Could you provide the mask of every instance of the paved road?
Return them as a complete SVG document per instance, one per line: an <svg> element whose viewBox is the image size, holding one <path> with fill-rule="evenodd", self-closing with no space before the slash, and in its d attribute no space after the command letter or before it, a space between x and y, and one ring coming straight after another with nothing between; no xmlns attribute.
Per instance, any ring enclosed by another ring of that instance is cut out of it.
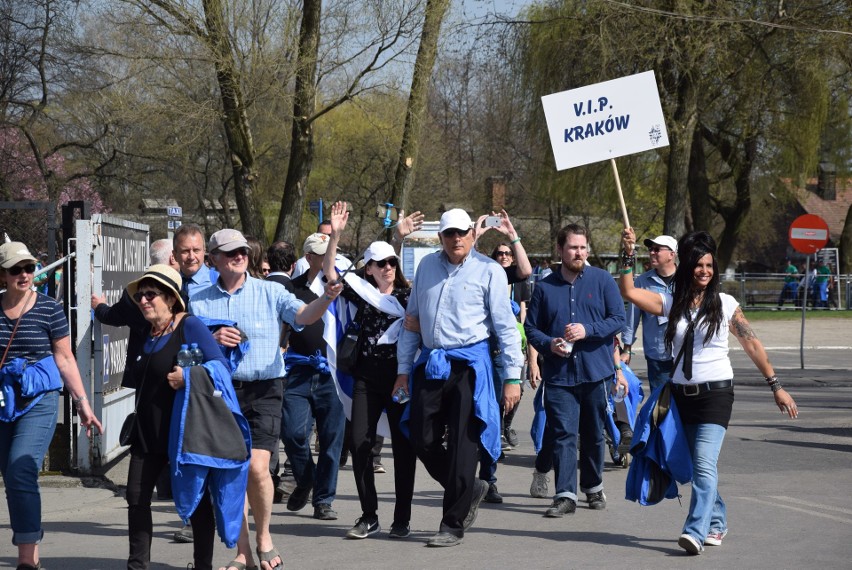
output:
<svg viewBox="0 0 852 570"><path fill-rule="evenodd" d="M769 348L794 347L770 353L798 401L802 415L798 421L785 420L772 403L771 394L757 375L742 367L734 353L738 386L733 418L720 461L720 489L728 504L730 532L722 547L710 549L698 558L686 558L676 544L689 500L690 486L682 487L682 505L676 499L648 508L623 500L626 471L608 464L604 479L609 502L605 512L580 508L574 516L556 520L541 517L550 500L531 498L528 493L533 463L532 444L522 435L521 447L509 453L498 469L498 485L506 500L502 506L485 505L474 528L467 534L463 545L449 549L427 549L424 542L437 528L440 518L440 489L420 467L410 540L390 541L385 536L350 542L342 537L360 513L350 468L342 470L335 507L341 519L332 523L313 520L308 509L297 514L287 512L283 505L275 505L272 529L288 568L467 568L526 567L549 568L684 568L849 568L852 557L852 495L847 490L852 479L852 382L847 371L852 365L852 350L831 348L846 342L852 321L819 321L811 330L805 372L798 369L797 324L759 323L755 326ZM104 489L104 480L84 480L68 477L43 478L44 525L46 533L42 548L44 565L51 570L123 569L127 549L125 504L119 490ZM156 502L152 568L186 568L191 558L191 546L171 542L171 535L180 525L169 502ZM385 452L386 475L377 475L382 523L389 525L392 508L392 458ZM15 567L6 510L0 506L0 565ZM517 426L527 426L532 416L529 392L522 402ZM106 474L109 479L122 484L125 476L121 460ZM231 558L222 544L217 546L216 561L223 563Z"/></svg>

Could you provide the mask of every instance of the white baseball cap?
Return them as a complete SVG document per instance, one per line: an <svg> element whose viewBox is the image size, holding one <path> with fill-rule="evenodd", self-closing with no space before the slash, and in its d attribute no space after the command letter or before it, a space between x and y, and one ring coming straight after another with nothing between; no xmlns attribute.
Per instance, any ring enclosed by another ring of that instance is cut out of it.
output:
<svg viewBox="0 0 852 570"><path fill-rule="evenodd" d="M442 232L448 229L468 230L473 226L472 221L467 212L459 208L454 208L443 213L440 219L439 232Z"/></svg>
<svg viewBox="0 0 852 570"><path fill-rule="evenodd" d="M393 257L399 258L392 246L388 243L383 241L377 241L370 244L365 253L363 262L368 263L371 261L379 261Z"/></svg>
<svg viewBox="0 0 852 570"><path fill-rule="evenodd" d="M660 246L667 247L676 254L678 249L677 241L673 237L666 235L661 235L653 239L645 239L643 243L647 247L651 247L655 245Z"/></svg>

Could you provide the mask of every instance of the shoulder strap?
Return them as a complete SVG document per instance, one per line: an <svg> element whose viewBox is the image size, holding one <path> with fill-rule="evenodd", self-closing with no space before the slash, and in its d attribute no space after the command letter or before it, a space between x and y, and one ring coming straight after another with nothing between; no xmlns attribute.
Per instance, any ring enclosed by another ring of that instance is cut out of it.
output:
<svg viewBox="0 0 852 570"><path fill-rule="evenodd" d="M5 349L3 355L1 360L0 358L0 370L5 363L8 353L17 330L19 325L23 318L25 313L22 312L16 322L11 334L7 345ZM24 308L26 308L27 300L24 304Z"/></svg>

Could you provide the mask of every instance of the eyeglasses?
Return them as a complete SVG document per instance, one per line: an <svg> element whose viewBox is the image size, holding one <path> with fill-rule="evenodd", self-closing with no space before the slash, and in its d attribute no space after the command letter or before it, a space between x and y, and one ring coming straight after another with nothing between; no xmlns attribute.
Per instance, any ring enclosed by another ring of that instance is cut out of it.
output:
<svg viewBox="0 0 852 570"><path fill-rule="evenodd" d="M398 263L397 258L390 258L378 261L372 260L379 268L385 268L387 264L394 268L398 267Z"/></svg>
<svg viewBox="0 0 852 570"><path fill-rule="evenodd" d="M140 304L143 298L149 302L151 302L157 297L164 293L157 291L149 290L147 291L138 291L133 295L133 299Z"/></svg>
<svg viewBox="0 0 852 570"><path fill-rule="evenodd" d="M233 258L238 255L242 255L248 258L249 254L249 250L246 248L240 248L230 251L222 252L225 256L229 258Z"/></svg>
<svg viewBox="0 0 852 570"><path fill-rule="evenodd" d="M669 248L665 247L654 246L649 248L649 253L658 253L662 251L671 251Z"/></svg>
<svg viewBox="0 0 852 570"><path fill-rule="evenodd" d="M455 228L448 228L440 233L446 238L451 238L457 236L462 238L468 235L470 228L464 230Z"/></svg>
<svg viewBox="0 0 852 570"><path fill-rule="evenodd" d="M8 274L12 276L16 276L24 272L28 274L33 274L36 268L35 264L26 264L28 265L20 266L16 265L6 270Z"/></svg>
<svg viewBox="0 0 852 570"><path fill-rule="evenodd" d="M498 257L503 256L512 256L512 251L498 250L495 255Z"/></svg>

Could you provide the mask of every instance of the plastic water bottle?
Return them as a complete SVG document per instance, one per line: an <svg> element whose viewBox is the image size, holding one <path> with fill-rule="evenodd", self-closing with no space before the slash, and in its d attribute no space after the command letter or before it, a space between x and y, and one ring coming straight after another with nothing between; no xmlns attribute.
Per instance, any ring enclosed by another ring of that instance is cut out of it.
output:
<svg viewBox="0 0 852 570"><path fill-rule="evenodd" d="M619 403L623 401L625 397L626 394L625 389L623 385L618 385L617 391L613 399L615 403Z"/></svg>
<svg viewBox="0 0 852 570"><path fill-rule="evenodd" d="M400 386L394 394L393 393L392 400L396 403L401 404L405 404L410 400L410 396L404 387Z"/></svg>
<svg viewBox="0 0 852 570"><path fill-rule="evenodd" d="M183 368L187 368L192 366L193 362L193 358L191 353L187 344L182 344L180 350L177 355L177 365Z"/></svg>
<svg viewBox="0 0 852 570"><path fill-rule="evenodd" d="M561 355L565 358L570 358L573 347L573 343L566 340L560 337L557 342L558 346L566 352Z"/></svg>
<svg viewBox="0 0 852 570"><path fill-rule="evenodd" d="M192 356L192 365L194 366L203 364L204 360L204 353L199 347L197 343L192 343L190 347L190 352Z"/></svg>

